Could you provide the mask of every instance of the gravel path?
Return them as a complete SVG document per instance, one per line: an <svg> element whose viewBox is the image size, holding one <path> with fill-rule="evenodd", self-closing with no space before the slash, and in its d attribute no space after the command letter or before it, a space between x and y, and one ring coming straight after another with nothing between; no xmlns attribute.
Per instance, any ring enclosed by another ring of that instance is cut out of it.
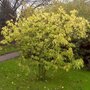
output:
<svg viewBox="0 0 90 90"><path fill-rule="evenodd" d="M19 56L20 54L17 52L13 52L8 54L2 55L0 57L0 62L3 61L11 59Z"/></svg>

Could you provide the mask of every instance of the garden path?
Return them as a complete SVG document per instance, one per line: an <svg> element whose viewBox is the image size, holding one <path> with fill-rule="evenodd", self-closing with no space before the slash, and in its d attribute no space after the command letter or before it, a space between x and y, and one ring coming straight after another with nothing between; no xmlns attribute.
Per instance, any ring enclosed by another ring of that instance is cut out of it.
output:
<svg viewBox="0 0 90 90"><path fill-rule="evenodd" d="M3 61L11 59L19 56L20 55L19 52L14 52L10 53L3 55L0 56L0 62Z"/></svg>

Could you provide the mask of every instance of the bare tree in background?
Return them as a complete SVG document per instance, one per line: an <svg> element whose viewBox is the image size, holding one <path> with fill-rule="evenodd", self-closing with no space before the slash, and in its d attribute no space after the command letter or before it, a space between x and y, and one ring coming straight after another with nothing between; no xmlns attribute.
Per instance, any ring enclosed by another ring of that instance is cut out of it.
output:
<svg viewBox="0 0 90 90"><path fill-rule="evenodd" d="M3 21L4 24L6 21L11 19L16 20L17 15L16 11L17 13L18 8L22 7L25 3L30 4L33 8L34 6L34 9L47 4L52 0L0 0L0 21Z"/></svg>
<svg viewBox="0 0 90 90"><path fill-rule="evenodd" d="M2 28L5 24L7 20L13 19L15 21L17 16L16 12L18 8L23 4L21 3L25 0L15 0L15 2L13 4L12 1L8 0L0 0L0 25Z"/></svg>
<svg viewBox="0 0 90 90"><path fill-rule="evenodd" d="M0 10L0 19L8 20L12 18L14 19L16 17L16 13L14 12L12 6L11 8L11 4L8 0L5 0L1 1L0 5L1 3Z"/></svg>

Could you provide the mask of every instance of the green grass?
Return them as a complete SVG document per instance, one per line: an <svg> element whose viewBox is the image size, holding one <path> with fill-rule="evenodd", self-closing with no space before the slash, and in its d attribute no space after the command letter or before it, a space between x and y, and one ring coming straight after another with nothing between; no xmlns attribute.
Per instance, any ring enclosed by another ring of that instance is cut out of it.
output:
<svg viewBox="0 0 90 90"><path fill-rule="evenodd" d="M27 69L28 71L27 67L23 67L23 68L19 66L20 60L19 61L16 57L16 59L14 59L3 62L0 63L0 90L90 90L90 72L88 71L83 70L79 70L71 71L67 72L60 70L57 72L53 72L49 71L48 73L48 77L46 81L44 82L37 80L36 75L36 71L37 67L31 63L30 66L30 72L31 73L27 74Z"/></svg>
<svg viewBox="0 0 90 90"><path fill-rule="evenodd" d="M17 51L17 49L15 45L5 45L7 46L2 46L2 49L0 51L0 55L6 54L14 51Z"/></svg>

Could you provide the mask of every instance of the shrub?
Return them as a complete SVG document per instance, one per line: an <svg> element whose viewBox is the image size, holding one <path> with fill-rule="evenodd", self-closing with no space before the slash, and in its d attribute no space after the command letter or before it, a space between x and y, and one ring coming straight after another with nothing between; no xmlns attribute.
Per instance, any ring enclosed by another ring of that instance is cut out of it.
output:
<svg viewBox="0 0 90 90"><path fill-rule="evenodd" d="M39 77L40 79L44 79L45 78L45 74L47 70L52 69L52 70L63 69L67 71L70 69L81 69L79 68L83 67L83 61L81 57L76 52L78 45L78 41L79 43L80 39L85 38L87 37L86 32L88 31L89 27L89 22L83 18L81 17L77 17L77 11L71 11L69 16L65 11L64 11L62 7L60 7L57 12L47 12L40 10L41 11L36 11L33 15L26 19L19 20L18 22L14 23L12 22L14 21L9 21L7 22L7 26L3 27L3 29L2 34L3 34L5 39L0 43L4 43L3 44L9 43L13 41L16 41L16 43L22 53L23 57L23 59L28 60L32 60L38 64L39 68Z"/></svg>

